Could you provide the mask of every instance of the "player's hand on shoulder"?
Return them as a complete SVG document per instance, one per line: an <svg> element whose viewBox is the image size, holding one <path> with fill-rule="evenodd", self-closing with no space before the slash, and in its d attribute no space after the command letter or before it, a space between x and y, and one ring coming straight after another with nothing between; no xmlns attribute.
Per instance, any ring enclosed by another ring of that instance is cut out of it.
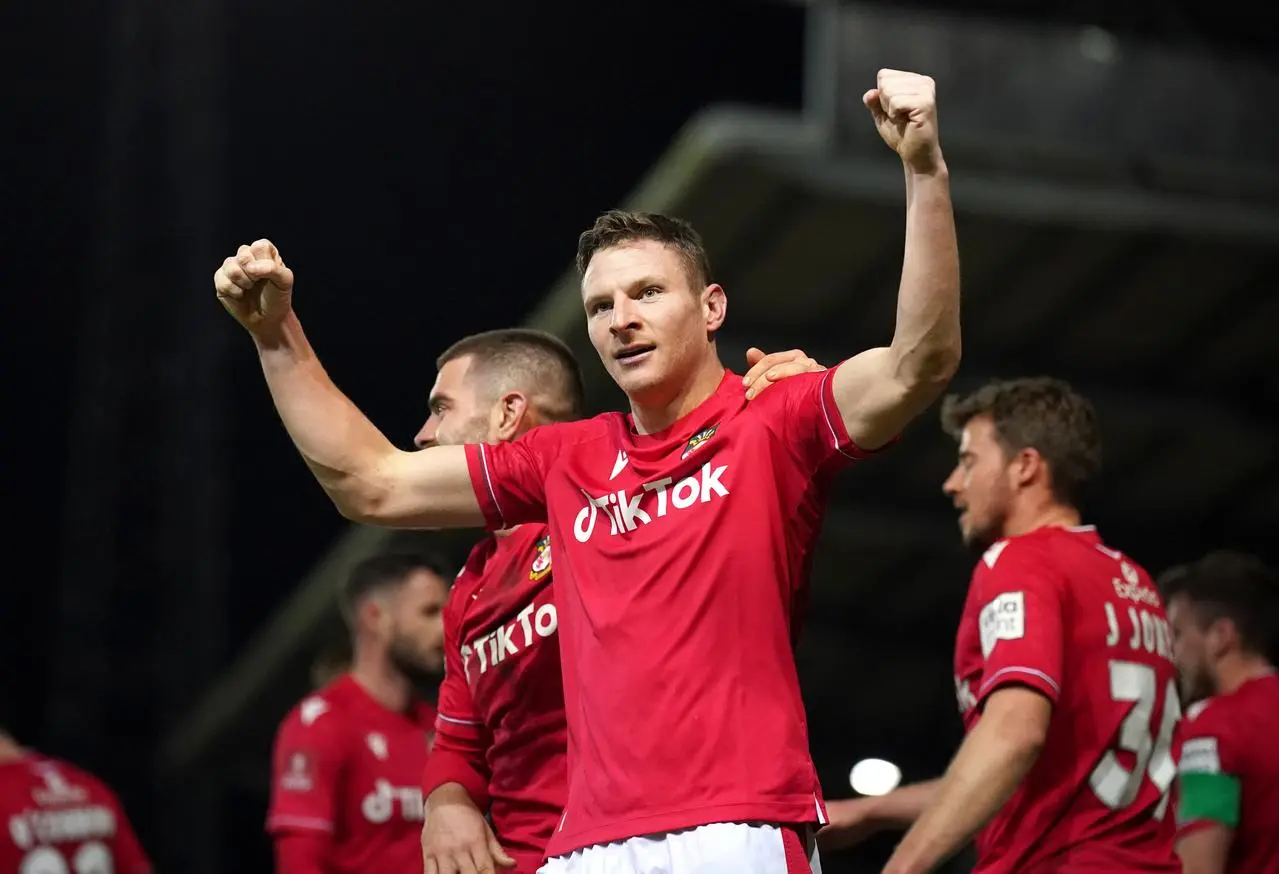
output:
<svg viewBox="0 0 1279 874"><path fill-rule="evenodd" d="M269 240L261 239L249 245L241 245L235 255L225 259L214 275L215 292L220 303L242 325L252 333L259 333L279 325L291 310L291 302L294 279L293 272L284 263L277 248Z"/></svg>
<svg viewBox="0 0 1279 874"><path fill-rule="evenodd" d="M445 786L433 792L428 800L427 815L422 834L424 874L492 874L514 866L516 862L508 856L480 811L460 787Z"/></svg>
<svg viewBox="0 0 1279 874"><path fill-rule="evenodd" d="M818 831L816 838L820 851L826 852L844 849L859 844L879 831L876 820L872 815L872 809L868 799L861 798L830 801L826 804L829 823Z"/></svg>
<svg viewBox="0 0 1279 874"><path fill-rule="evenodd" d="M935 81L930 77L911 72L888 69L880 69L877 75L876 87L869 90L863 95L863 102L870 111L879 134L913 171L929 172L941 165L941 154L938 139Z"/></svg>
<svg viewBox="0 0 1279 874"><path fill-rule="evenodd" d="M746 362L749 369L743 378L747 399L753 399L772 384L805 373L823 371L825 367L814 360L801 350L790 350L782 352L766 353L755 347L751 347L746 354Z"/></svg>

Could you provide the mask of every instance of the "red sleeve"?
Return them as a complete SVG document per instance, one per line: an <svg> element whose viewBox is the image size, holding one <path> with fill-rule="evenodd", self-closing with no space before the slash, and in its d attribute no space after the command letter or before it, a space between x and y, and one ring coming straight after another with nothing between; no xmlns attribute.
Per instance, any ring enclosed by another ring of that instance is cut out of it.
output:
<svg viewBox="0 0 1279 874"><path fill-rule="evenodd" d="M833 376L841 364L824 371L799 375L773 385L753 403L767 399L771 393L778 392L773 402L784 405L777 419L783 431L784 440L804 471L813 473L831 463L843 464L868 458L874 454L857 446L849 435L833 394Z"/></svg>
<svg viewBox="0 0 1279 874"><path fill-rule="evenodd" d="M1060 590L1051 562L1033 546L1025 543L1003 541L990 548L979 563L974 576L974 584L977 588L978 618L984 663L981 686L976 695L978 706L997 688L1012 684L1027 686L1044 694L1055 704L1059 696L1064 647Z"/></svg>
<svg viewBox="0 0 1279 874"><path fill-rule="evenodd" d="M338 786L344 770L344 753L341 729L336 715L328 711L329 704L322 698L314 696L302 702L283 722L277 734L273 757L271 797L266 830L274 835L292 831L332 833L337 817Z"/></svg>
<svg viewBox="0 0 1279 874"><path fill-rule="evenodd" d="M275 848L276 874L327 874L326 861L330 856L331 842L332 838L329 834L318 832L285 832L276 835L274 844Z"/></svg>
<svg viewBox="0 0 1279 874"><path fill-rule="evenodd" d="M107 790L108 797L116 813L116 832L111 846L115 869L121 874L150 874L152 866L118 798L114 793Z"/></svg>
<svg viewBox="0 0 1279 874"><path fill-rule="evenodd" d="M482 811L489 806L488 787L491 776L486 755L490 742L490 737L476 709L465 671L466 665L459 639L460 613L457 605L466 597L456 584L444 615L445 674L439 690L434 744L422 778L422 794L427 797L433 790L446 783L460 783Z"/></svg>
<svg viewBox="0 0 1279 874"><path fill-rule="evenodd" d="M490 530L501 530L517 524L546 521L545 474L550 462L558 455L566 434L571 432L572 424L551 424L534 428L515 441L492 444L471 444L466 446L466 455L473 488Z"/></svg>

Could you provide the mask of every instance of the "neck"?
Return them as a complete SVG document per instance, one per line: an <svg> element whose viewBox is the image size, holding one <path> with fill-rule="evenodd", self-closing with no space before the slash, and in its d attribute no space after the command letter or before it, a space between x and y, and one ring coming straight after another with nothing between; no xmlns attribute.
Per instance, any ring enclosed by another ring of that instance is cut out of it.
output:
<svg viewBox="0 0 1279 874"><path fill-rule="evenodd" d="M701 405L715 393L723 379L725 368L712 348L698 369L693 378L687 381L679 392L664 402L653 404L647 404L631 399L632 416L637 432L642 435L652 434L666 429Z"/></svg>
<svg viewBox="0 0 1279 874"><path fill-rule="evenodd" d="M15 761L26 756L27 752L14 741L7 737L0 736L0 763L7 763Z"/></svg>
<svg viewBox="0 0 1279 874"><path fill-rule="evenodd" d="M406 712L414 696L412 685L406 677L391 666L386 656L381 653L360 652L357 644L357 650L350 675L375 701L390 710L397 712Z"/></svg>
<svg viewBox="0 0 1279 874"><path fill-rule="evenodd" d="M1217 694L1227 695L1233 693L1250 680L1263 676L1274 671L1274 666L1262 656L1250 653L1232 652L1222 657L1216 666Z"/></svg>
<svg viewBox="0 0 1279 874"><path fill-rule="evenodd" d="M1005 536L1018 536L1045 527L1058 527L1067 528L1076 527L1081 524L1081 516L1075 508L1061 503L1051 498L1042 498L1038 500L1017 502L1004 525Z"/></svg>

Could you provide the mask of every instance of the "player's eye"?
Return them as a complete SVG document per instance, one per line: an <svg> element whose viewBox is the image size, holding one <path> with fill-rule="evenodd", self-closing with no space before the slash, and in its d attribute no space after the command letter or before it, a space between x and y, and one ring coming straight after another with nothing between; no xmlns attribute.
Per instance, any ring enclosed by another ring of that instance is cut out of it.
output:
<svg viewBox="0 0 1279 874"><path fill-rule="evenodd" d="M641 293L641 299L651 299L661 294L661 289L655 286L651 286L644 289Z"/></svg>
<svg viewBox="0 0 1279 874"><path fill-rule="evenodd" d="M589 311L590 315L597 315L607 311L611 305L606 302L596 302L590 306Z"/></svg>

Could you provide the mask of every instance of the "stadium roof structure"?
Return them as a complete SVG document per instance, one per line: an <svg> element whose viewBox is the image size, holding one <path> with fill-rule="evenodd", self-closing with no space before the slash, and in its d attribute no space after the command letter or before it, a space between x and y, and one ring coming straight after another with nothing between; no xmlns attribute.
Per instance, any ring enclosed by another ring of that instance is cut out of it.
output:
<svg viewBox="0 0 1279 874"><path fill-rule="evenodd" d="M990 377L1047 373L1069 379L1093 399L1103 420L1107 469L1087 514L1108 539L1154 569L1219 544L1268 551L1279 512L1279 299L1272 280L1279 270L1279 210L1245 196L1200 171L1169 162L1136 186L1121 169L1060 154L997 152L963 141L947 144L963 262L965 359L955 387L962 391ZM717 107L693 119L625 204L630 208L672 213L690 220L703 234L732 313L721 344L726 363L739 365L749 344L775 349L799 346L828 363L890 339L902 252L904 205L901 171L889 153L835 149L826 128L793 115ZM899 446L843 475L816 564L811 612L799 655L815 756L826 785L839 788L853 759L876 754L904 763L908 779L944 763L958 729L949 658L970 567L941 487L955 453L931 411L908 430ZM423 537L458 552L473 542L474 532L408 535L354 526L317 565L290 601L170 735L158 753L166 769L216 759L260 786L274 721L305 688L305 666L334 611L337 583L355 562L403 537ZM599 366L584 333L576 276L570 270L555 284L527 324L562 336L584 360L589 399L596 409L618 408L623 399Z"/></svg>

